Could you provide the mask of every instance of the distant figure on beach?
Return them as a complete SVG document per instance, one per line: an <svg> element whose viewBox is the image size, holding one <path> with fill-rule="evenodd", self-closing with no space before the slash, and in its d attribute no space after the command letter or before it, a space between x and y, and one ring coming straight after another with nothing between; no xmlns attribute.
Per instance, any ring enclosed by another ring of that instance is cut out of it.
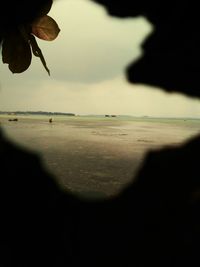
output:
<svg viewBox="0 0 200 267"><path fill-rule="evenodd" d="M49 121L49 123L52 123L52 118L50 118Z"/></svg>

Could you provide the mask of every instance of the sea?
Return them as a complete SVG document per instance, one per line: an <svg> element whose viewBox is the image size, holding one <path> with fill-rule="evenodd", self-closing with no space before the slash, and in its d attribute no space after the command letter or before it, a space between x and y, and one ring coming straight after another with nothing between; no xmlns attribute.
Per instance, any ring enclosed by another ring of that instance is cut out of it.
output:
<svg viewBox="0 0 200 267"><path fill-rule="evenodd" d="M53 116L45 115L14 115L0 114L0 125L6 137L21 148L38 156L46 170L51 173L58 184L65 190L82 197L91 198L108 198L119 193L132 183L141 167L144 160L149 151L155 151L169 147L176 147L181 145L200 133L200 119L196 118L163 118L124 116L75 116L57 115ZM51 117L53 122L48 122Z"/></svg>

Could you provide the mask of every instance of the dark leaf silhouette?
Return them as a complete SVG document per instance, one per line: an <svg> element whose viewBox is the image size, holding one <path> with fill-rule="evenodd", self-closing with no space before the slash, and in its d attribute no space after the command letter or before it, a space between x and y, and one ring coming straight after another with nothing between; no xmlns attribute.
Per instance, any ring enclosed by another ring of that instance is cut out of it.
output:
<svg viewBox="0 0 200 267"><path fill-rule="evenodd" d="M32 49L33 54L37 57L40 57L42 63L44 67L50 76L50 72L46 64L46 62L43 55L41 50L38 45L34 36L32 35L30 35L30 42Z"/></svg>
<svg viewBox="0 0 200 267"><path fill-rule="evenodd" d="M51 41L55 39L58 35L60 31L60 30L55 20L49 16L45 15L45 16L38 18L32 25L32 33L37 37L44 40Z"/></svg>
<svg viewBox="0 0 200 267"><path fill-rule="evenodd" d="M49 2L45 2L45 3L42 8L41 7L39 14L38 12L38 17L41 17L49 13L50 10L52 6L53 2L52 0L47 1Z"/></svg>
<svg viewBox="0 0 200 267"><path fill-rule="evenodd" d="M39 57L44 67L50 76L50 72L47 66L43 55L41 50L38 45L34 35L39 38L44 40L51 41L55 39L58 35L60 31L58 25L54 19L46 15L50 10L52 6L52 0L47 0L45 3L37 14L33 23L23 23L19 25L12 31L10 31L9 35L4 36L2 42L2 59L3 63L9 64L9 69L14 73L20 73L25 71L30 66L32 57L32 52L37 57Z"/></svg>
<svg viewBox="0 0 200 267"><path fill-rule="evenodd" d="M31 63L32 56L30 46L29 44L17 30L16 32L14 32L8 36L3 40L2 49L2 57L3 63L7 63L9 65L9 69L14 73L19 73L23 72L28 69Z"/></svg>

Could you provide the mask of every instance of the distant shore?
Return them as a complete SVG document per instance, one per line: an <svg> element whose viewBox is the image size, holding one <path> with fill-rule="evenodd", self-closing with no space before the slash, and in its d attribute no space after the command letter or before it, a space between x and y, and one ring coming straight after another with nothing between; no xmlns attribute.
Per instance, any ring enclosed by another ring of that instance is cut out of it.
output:
<svg viewBox="0 0 200 267"><path fill-rule="evenodd" d="M131 115L111 114L76 114L72 112L62 112L40 111L0 111L0 115L10 116L27 115L37 115L56 116L72 116L81 117L100 118L116 118L126 119L131 118L129 119L150 120L161 120L159 119L168 120L200 120L200 116L198 117L179 117L173 116L175 117L159 116L153 116L143 115L139 116Z"/></svg>
<svg viewBox="0 0 200 267"><path fill-rule="evenodd" d="M56 112L38 111L0 111L0 114L9 115L48 115L52 116L56 115L60 116L58 115L64 116L62 115L69 116L75 116L75 114L73 113Z"/></svg>

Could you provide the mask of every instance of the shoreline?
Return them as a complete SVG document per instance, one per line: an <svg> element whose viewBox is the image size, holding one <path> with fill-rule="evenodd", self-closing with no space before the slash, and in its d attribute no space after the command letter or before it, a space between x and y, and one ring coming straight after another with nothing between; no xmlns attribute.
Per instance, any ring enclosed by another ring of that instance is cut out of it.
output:
<svg viewBox="0 0 200 267"><path fill-rule="evenodd" d="M19 145L40 155L47 169L56 176L57 181L68 190L78 193L93 196L95 195L108 197L119 192L125 186L133 180L136 173L141 164L144 157L149 150L158 149L165 146L176 146L200 132L200 121L182 121L179 123L158 121L145 121L121 120L117 118L108 118L102 119L86 117L86 118L75 117L64 120L62 118L54 119L52 124L48 122L48 117L32 118L21 118L16 122L9 122L7 117L0 117L2 128L8 138Z"/></svg>

